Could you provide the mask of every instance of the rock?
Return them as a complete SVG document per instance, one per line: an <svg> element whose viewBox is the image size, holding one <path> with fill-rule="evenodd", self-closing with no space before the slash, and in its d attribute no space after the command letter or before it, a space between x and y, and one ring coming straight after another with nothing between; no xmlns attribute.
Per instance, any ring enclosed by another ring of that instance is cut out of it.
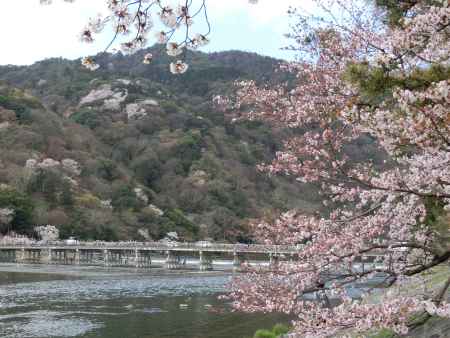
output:
<svg viewBox="0 0 450 338"><path fill-rule="evenodd" d="M90 93L86 96L82 98L79 104L81 106L111 97L114 93L111 88L112 87L108 84L104 84L98 88L90 91Z"/></svg>
<svg viewBox="0 0 450 338"><path fill-rule="evenodd" d="M137 120L147 116L146 110L142 108L139 104L135 103L131 104L128 104L126 107L126 113L129 120Z"/></svg>
<svg viewBox="0 0 450 338"><path fill-rule="evenodd" d="M116 110L120 109L120 104L125 101L125 100L128 95L128 91L125 89L113 91L110 84L105 84L100 86L96 89L91 90L89 94L81 99L79 106L81 106L104 100L103 101L103 108L110 110Z"/></svg>
<svg viewBox="0 0 450 338"><path fill-rule="evenodd" d="M111 98L104 100L103 108L109 110L119 110L120 108L120 104L125 101L129 93L125 90L124 92L115 92L111 97Z"/></svg>
<svg viewBox="0 0 450 338"><path fill-rule="evenodd" d="M79 176L81 173L81 168L78 162L72 159L63 159L62 162L61 162L64 169L77 176Z"/></svg>
<svg viewBox="0 0 450 338"><path fill-rule="evenodd" d="M60 162L50 158L47 158L42 161L42 162L37 164L38 167L43 168L51 168L58 167L62 164Z"/></svg>

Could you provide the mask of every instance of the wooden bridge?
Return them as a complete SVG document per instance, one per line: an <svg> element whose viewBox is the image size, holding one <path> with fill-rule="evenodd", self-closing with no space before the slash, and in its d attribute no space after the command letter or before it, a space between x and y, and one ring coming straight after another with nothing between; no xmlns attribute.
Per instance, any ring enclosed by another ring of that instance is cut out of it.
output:
<svg viewBox="0 0 450 338"><path fill-rule="evenodd" d="M289 257L299 250L294 246L257 245L235 244L204 243L200 244L172 242L168 243L154 242L77 242L71 245L64 242L48 242L50 243L14 244L0 244L0 261L27 264L56 264L116 267L133 267L138 268L163 267L170 269L181 269L196 266L200 271L212 270L215 265L229 261L234 269L238 269L244 261L253 261L270 264L282 257Z"/></svg>

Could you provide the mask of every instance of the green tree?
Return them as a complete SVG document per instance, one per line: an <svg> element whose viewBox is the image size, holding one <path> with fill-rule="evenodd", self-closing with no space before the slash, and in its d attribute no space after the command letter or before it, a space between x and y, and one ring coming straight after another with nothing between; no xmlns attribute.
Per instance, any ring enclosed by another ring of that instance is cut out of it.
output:
<svg viewBox="0 0 450 338"><path fill-rule="evenodd" d="M277 324L270 330L264 330L264 329L256 331L254 338L277 338L281 337L285 334L287 334L289 330L287 326L281 324Z"/></svg>
<svg viewBox="0 0 450 338"><path fill-rule="evenodd" d="M33 227L33 215L34 205L31 199L26 195L19 192L14 189L10 188L0 189L0 208L9 208L14 210L14 215L12 220L10 223L10 228L6 229L3 229L3 232L10 230L14 231L21 234L31 234Z"/></svg>
<svg viewBox="0 0 450 338"><path fill-rule="evenodd" d="M112 206L116 209L120 210L131 209L138 209L140 203L135 193L130 185L121 183L115 187L113 191L112 202Z"/></svg>

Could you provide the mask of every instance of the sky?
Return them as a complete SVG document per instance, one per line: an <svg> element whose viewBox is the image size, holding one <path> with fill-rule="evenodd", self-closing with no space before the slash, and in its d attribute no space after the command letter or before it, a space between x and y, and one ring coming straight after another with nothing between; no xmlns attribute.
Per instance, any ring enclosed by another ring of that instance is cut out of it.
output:
<svg viewBox="0 0 450 338"><path fill-rule="evenodd" d="M53 4L49 6L43 6L39 4L39 0L20 0L8 1L2 0L0 7L0 40L2 48L0 54L0 65L11 64L31 64L37 61L52 57L61 57L73 59L88 55L94 55L104 49L111 37L110 32L106 32L92 44L81 43L78 38L79 33L90 17L94 17L99 13L105 13L105 0L77 0L73 3L66 3L61 0L53 0ZM206 51L218 51L234 49L249 51L284 59L293 59L294 55L290 52L279 49L290 42L283 35L289 31L290 20L286 13L290 5L299 6L306 9L311 6L312 0L260 0L258 5L249 4L247 0L208 0L208 14L212 24L211 43L201 50ZM197 29L203 30L202 23L197 23ZM173 2L176 0L166 0L166 2ZM197 3L201 0L192 0Z"/></svg>

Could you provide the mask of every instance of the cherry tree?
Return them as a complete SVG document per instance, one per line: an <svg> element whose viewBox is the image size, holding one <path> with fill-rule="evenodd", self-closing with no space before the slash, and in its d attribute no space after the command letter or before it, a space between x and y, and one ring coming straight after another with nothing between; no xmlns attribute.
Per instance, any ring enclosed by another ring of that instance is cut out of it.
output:
<svg viewBox="0 0 450 338"><path fill-rule="evenodd" d="M259 165L259 169L271 174L291 175L299 181L319 184L329 212L320 216L302 214L295 210L286 212L274 221L260 221L252 225L256 239L266 244L297 245L298 251L291 257L281 258L267 270L249 268L246 274L233 278L230 297L236 308L245 311L283 312L294 316L293 337L327 337L350 330L362 332L384 328L390 329L401 335L406 334L413 323L410 318L420 314L424 320L434 315L450 317L450 307L446 296L450 283L448 268L450 256L449 230L450 192L450 9L446 1L377 1L370 5L367 1L349 0L316 0L321 16L308 16L295 10L290 11L297 21L290 36L295 41L291 48L300 55L297 61L282 65L283 69L296 75L296 82L274 87L258 86L252 81L238 83L237 98L233 108L241 114L240 118L261 119L278 125L307 131L285 141L284 148L271 163ZM386 161L359 160L348 151L349 147L364 138L374 139ZM448 279L439 290L428 291L427 272L438 266L446 266ZM366 285L362 297L354 298L349 292L354 285ZM363 267L361 259L370 254L377 257L375 262ZM222 103L230 101L215 98Z"/></svg>
<svg viewBox="0 0 450 338"><path fill-rule="evenodd" d="M105 50L118 51L117 47L124 53L129 54L146 47L151 43L157 43L165 45L167 54L177 59L170 63L170 71L174 74L184 74L189 67L185 60L187 50L195 50L209 43L209 36L211 32L211 25L208 15L208 0L180 0L178 6L172 6L171 1L155 0L104 0L107 8L107 14L91 18L81 32L80 37L81 41L88 43L94 43L96 36L110 29L113 33L110 43L106 46ZM97 70L99 66L92 57L84 57L81 63L90 70ZM207 27L205 32L196 32L194 24L197 20ZM143 57L143 64L151 63L153 56L150 52ZM40 0L41 4L50 5L54 0ZM247 0L252 4L256 4L259 0ZM72 4L76 0L61 0ZM160 22L157 26L154 18ZM182 38L177 39L181 34Z"/></svg>
<svg viewBox="0 0 450 338"><path fill-rule="evenodd" d="M34 227L34 230L40 239L45 242L53 241L57 241L59 238L59 232L58 228L52 225L47 225L43 226L38 226Z"/></svg>

